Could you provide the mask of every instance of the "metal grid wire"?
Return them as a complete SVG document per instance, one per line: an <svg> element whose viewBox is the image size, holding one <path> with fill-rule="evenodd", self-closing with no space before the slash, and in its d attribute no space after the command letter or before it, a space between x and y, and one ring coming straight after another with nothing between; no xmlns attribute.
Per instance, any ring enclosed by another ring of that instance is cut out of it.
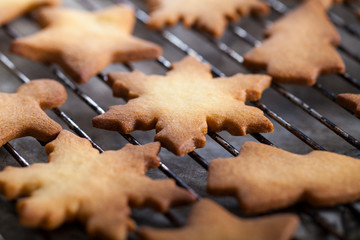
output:
<svg viewBox="0 0 360 240"><path fill-rule="evenodd" d="M273 83L271 89L283 98L279 101L272 94L270 99L264 99L250 103L261 109L276 123L274 133L264 136L260 134L250 134L259 142L284 148L284 139L288 132L312 149L319 150L326 150L315 138L309 136L316 127L310 126L301 130L293 124L293 116L287 114L289 110L284 111L274 110L267 105L273 102L282 105L290 104L290 111L294 111L292 104L307 113L311 119L307 122L312 125L315 118L322 126L337 136L335 146L330 144L329 150L343 153L356 157L360 148L359 135L356 127L357 119L350 120L352 128L345 125L340 126L320 113L323 109L317 110L296 94L300 92L294 89L299 88L308 92L308 88L283 86ZM142 27L142 31L135 31L135 35L139 34L163 45L165 50L164 54L176 50L186 55L192 55L211 65L212 72L215 77L223 77L228 75L217 66L225 64L211 64L215 60L214 55L207 56L206 52L201 55L199 45L192 47L186 43L190 37L192 43L196 41L207 44L211 50L221 54L221 61L233 61L232 71L238 72L242 66L243 58L234 43L241 39L250 46L258 46L262 42L240 25L231 24L224 38L219 41L206 34L184 29L178 27L170 31L152 32ZM296 235L296 239L315 239L319 238L356 239L360 238L359 232L355 230L360 223L360 213L355 204L349 204L327 209L315 209L303 204L284 210L297 213L302 219L302 226ZM199 185L199 181L193 173L199 172L196 166L187 167L189 163L168 153L162 153L165 157L159 168L166 176L175 179L178 185L185 188L197 197L206 196L203 189L206 179L206 171L211 158L228 156L224 153L219 153L216 143L233 156L237 156L239 147L243 141L250 140L249 137L234 137L230 136L222 137L218 134L209 132L208 136L215 142L208 142L204 150L199 150L189 153L189 157L202 167L205 171ZM72 92L70 105L83 103L97 114L102 114L105 110L99 105L104 103L104 93L96 91L94 95L94 89L99 90L99 86L106 87L107 79L105 73L101 73L88 84L92 85L96 81L96 87L85 90L68 79L62 71L55 65L42 66L38 63L37 67L41 68L41 73L48 71L48 76L57 79ZM116 139L120 142L112 133L102 133L98 130L95 135L83 121L88 119L80 118L78 113L73 116L74 120L62 110L56 108L51 111L60 118L67 127L71 129L79 136L87 138L99 152L105 151L99 146L103 145L103 138ZM35 69L31 69L25 74L20 69L24 63L18 65L14 63L21 60L5 52L0 52L0 61L9 72L24 83L28 82ZM153 63L150 69L144 64L126 64L120 66L122 71L131 71L135 69L145 70L152 73L170 69L171 63L167 57L162 56ZM7 143L4 147L21 166L25 167L31 164L16 149L22 149L21 143L26 142L26 147L32 144L29 140L14 140L15 146ZM360 39L360 31L353 25L349 24L335 13L331 12L329 15L334 23L349 36ZM148 15L142 10L145 6L140 2L135 0L131 2L125 1L109 0L106 4L129 3L135 8L139 26L147 21ZM17 29L16 22L3 27L3 33L9 38L7 45L13 39L24 35ZM349 57L352 64L358 64L359 58L355 50L343 43L338 49ZM173 225L181 225L185 218L183 210L169 212L166 216ZM311 88L335 103L336 94L324 87L320 82ZM151 141L146 133L120 134L123 138L130 143L139 145L141 143L132 135L137 135L146 142ZM270 5L278 16L284 14L288 11L288 7L277 0L270 0ZM135 212L135 220L154 225L154 220L162 217L154 217L154 213L138 213L138 219ZM77 0L78 7L93 10L100 8L99 2L94 0ZM354 87L360 90L360 83L350 72L337 76ZM258 32L262 32L262 27L271 24L270 19L251 19L248 25L255 24ZM64 232L68 234L68 230L61 228L59 233L39 232L31 232L35 235L39 234L45 238L56 239ZM238 213L233 199L216 199L231 210ZM330 138L334 136L322 129L322 138ZM354 118L345 111L340 113L342 118ZM158 173L150 172L150 176L157 178L162 177ZM304 149L296 144L300 141L295 141L292 147L296 149ZM32 19L26 17L25 22L34 25ZM112 147L117 149L123 145L116 142ZM67 111L74 113L73 108L67 107ZM108 88L105 94L111 95L110 87ZM167 225L163 221L159 220L159 225ZM79 127L85 125L86 131ZM269 139L268 135L280 145ZM348 6L346 11L353 11ZM85 236L79 237L72 239L81 239Z"/></svg>

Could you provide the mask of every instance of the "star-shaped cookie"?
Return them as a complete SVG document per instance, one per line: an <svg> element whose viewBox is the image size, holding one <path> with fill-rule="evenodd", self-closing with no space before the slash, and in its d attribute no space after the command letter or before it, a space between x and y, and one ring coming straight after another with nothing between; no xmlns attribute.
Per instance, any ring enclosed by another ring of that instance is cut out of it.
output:
<svg viewBox="0 0 360 240"><path fill-rule="evenodd" d="M233 215L217 204L208 199L204 199L196 203L193 208L187 223L185 227L179 229L163 230L157 230L145 227L140 229L139 235L144 239L149 240L169 240L173 239L202 240L249 240L284 240L291 239L297 227L299 220L295 215L288 214L252 219L241 219Z"/></svg>
<svg viewBox="0 0 360 240"><path fill-rule="evenodd" d="M266 14L269 10L267 4L259 0L224 0L220 1L216 0L168 0L146 0L151 11L148 26L157 29L162 29L166 24L175 25L179 20L183 20L185 26L188 27L195 25L201 29L205 30L217 37L222 36L227 25L228 19L235 21L240 17L238 16L245 17L251 13L260 14Z"/></svg>
<svg viewBox="0 0 360 240"><path fill-rule="evenodd" d="M181 61L173 64L173 68L164 76L155 75L147 76L137 71L130 73L112 73L108 75L113 87L114 95L130 101L126 105L111 106L108 112L93 119L93 125L98 128L129 133L135 130L145 130L156 129L155 141L160 141L162 146L178 155L184 155L192 151L196 148L203 147L206 142L205 134L209 131L216 132L226 130L234 135L242 135L255 132L269 132L273 130L273 125L264 115L262 111L254 107L246 106L243 102L260 99L262 92L269 86L271 79L265 75L246 75L240 74L227 78L212 78L209 66L200 62L193 57L187 57Z"/></svg>
<svg viewBox="0 0 360 240"><path fill-rule="evenodd" d="M267 39L259 46L251 50L245 56L245 66L255 70L264 70L273 77L273 81L280 83L284 83L310 86L315 84L318 76L322 74L342 73L346 68L340 56L333 47L338 45L340 41L340 36L328 18L325 6L319 1L307 1L299 7L274 23L266 32Z"/></svg>
<svg viewBox="0 0 360 240"><path fill-rule="evenodd" d="M209 167L208 184L208 192L217 195L231 195L237 197L241 208L246 213L258 213L285 207L300 202L306 202L315 206L327 206L354 201L360 198L360 160L343 155L322 151L314 151L306 155L299 155L287 152L283 150L263 144L251 142L247 142L242 147L239 154L236 158L218 159L212 160Z"/></svg>
<svg viewBox="0 0 360 240"><path fill-rule="evenodd" d="M355 94L346 93L342 94L339 94L337 97L337 102L342 106L354 113L356 117L360 117L360 94Z"/></svg>
<svg viewBox="0 0 360 240"><path fill-rule="evenodd" d="M60 125L48 117L43 110L57 107L61 105L66 101L67 95L63 86L54 80L35 80L21 86L20 86L15 94L4 93L0 93L0 146L13 139L27 136L31 136L41 141L46 142L53 140L62 129Z"/></svg>
<svg viewBox="0 0 360 240"><path fill-rule="evenodd" d="M25 13L29 12L37 8L44 6L54 6L59 4L61 0L1 0L0 3L0 26L20 16Z"/></svg>
<svg viewBox="0 0 360 240"><path fill-rule="evenodd" d="M79 83L85 83L92 77L101 71L108 65L114 62L126 62L144 59L154 59L161 55L161 48L155 44L142 40L131 35L135 22L135 17L133 9L124 5L118 5L96 12L88 12L71 9L55 8L43 8L37 12L37 22L45 28L33 35L15 40L12 44L11 49L13 52L36 61L56 63L75 81Z"/></svg>
<svg viewBox="0 0 360 240"><path fill-rule="evenodd" d="M153 143L142 146L134 146L129 144L120 150L101 153L94 149L89 141L64 130L59 135L57 139L46 145L46 150L49 155L49 163L34 164L27 168L19 168L7 167L0 175L0 188L8 200L23 196L27 197L18 202L17 207L22 222L25 226L52 229L66 221L76 219L86 223L87 231L93 236L101 236L107 239L126 239L127 229L134 229L134 223L130 218L130 207L151 207L163 212L172 206L196 201L189 192L176 186L174 181L169 179L163 180L153 180L145 176L146 170L160 166L160 159L156 156L160 150L160 143Z"/></svg>

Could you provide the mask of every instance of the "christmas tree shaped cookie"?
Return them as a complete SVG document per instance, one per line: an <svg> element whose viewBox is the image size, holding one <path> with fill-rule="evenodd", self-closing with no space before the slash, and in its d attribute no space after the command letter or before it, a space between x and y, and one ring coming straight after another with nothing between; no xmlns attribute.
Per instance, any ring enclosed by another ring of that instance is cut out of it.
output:
<svg viewBox="0 0 360 240"><path fill-rule="evenodd" d="M340 37L335 28L327 17L326 8L320 1L307 1L299 7L274 23L266 32L267 39L260 45L251 50L245 56L245 66L255 70L264 70L273 77L273 82L302 85L310 86L315 84L318 76L322 74L342 73L345 69L344 63L334 47L340 43Z"/></svg>

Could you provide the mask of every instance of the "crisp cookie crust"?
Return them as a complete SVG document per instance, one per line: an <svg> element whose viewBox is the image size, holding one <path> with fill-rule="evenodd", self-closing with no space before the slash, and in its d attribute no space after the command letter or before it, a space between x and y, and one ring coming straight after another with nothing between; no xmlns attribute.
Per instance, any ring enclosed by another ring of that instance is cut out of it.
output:
<svg viewBox="0 0 360 240"><path fill-rule="evenodd" d="M146 170L160 166L160 160L157 155L160 150L160 143L153 143L142 146L135 146L128 144L119 151L107 151L100 153L94 149L89 141L64 130L59 135L57 139L46 145L46 150L49 156L49 163L34 164L27 168L21 168L7 167L0 175L0 189L8 200L26 196L17 203L17 208L20 215L20 220L23 225L30 227L41 227L47 229L54 229L66 221L73 220L79 220L86 224L87 230L92 237L102 237L108 239L126 239L127 231L135 229L135 224L130 217L130 207L151 207L162 212L167 211L170 207L195 201L194 197L189 192L176 186L174 180L153 180L145 176Z"/></svg>
<svg viewBox="0 0 360 240"><path fill-rule="evenodd" d="M34 10L40 7L47 6L52 6L59 5L61 1L62 0L1 0L0 3L0 26L26 13Z"/></svg>
<svg viewBox="0 0 360 240"><path fill-rule="evenodd" d="M340 36L330 21L327 16L326 9L320 1L307 1L299 7L274 23L266 32L267 39L259 46L249 51L245 56L245 60L244 64L251 69L256 70L264 70L273 77L273 82L311 86L315 84L318 76L322 74L326 74L341 73L345 71L345 66L343 61L340 56L336 51L334 47L340 43Z"/></svg>
<svg viewBox="0 0 360 240"><path fill-rule="evenodd" d="M206 140L205 136L208 131L218 132L224 130L234 135L242 135L255 132L269 132L273 130L273 125L258 108L246 106L244 101L254 101L260 99L262 92L270 85L271 77L264 75L250 75L238 74L228 78L212 78L209 66L192 57L187 57L181 61L173 64L173 68L165 76L153 75L147 76L137 71L130 73L110 73L109 78L113 87L114 95L129 100L126 105L111 106L108 112L93 119L93 125L98 128L129 133L135 130L145 130L156 129L155 140L161 142L162 146L178 155L184 155L192 151L196 148L204 147Z"/></svg>
<svg viewBox="0 0 360 240"><path fill-rule="evenodd" d="M167 25L175 25L179 20L183 20L184 26L189 27L195 25L199 28L207 31L217 37L221 37L228 23L228 20L236 21L240 17L247 17L250 13L261 14L266 14L269 10L267 4L259 0L195 0L146 0L151 11L148 26L157 29L161 29Z"/></svg>
<svg viewBox="0 0 360 240"><path fill-rule="evenodd" d="M43 110L57 107L62 105L66 101L67 95L63 86L59 83L53 80L44 79L42 80L35 80L20 86L15 94L0 93L0 146L13 139L27 136L31 136L41 141L46 142L53 140L63 128L49 117Z"/></svg>
<svg viewBox="0 0 360 240"><path fill-rule="evenodd" d="M360 94L355 94L346 93L342 94L339 94L337 97L337 102L342 106L354 113L356 117L360 117Z"/></svg>
<svg viewBox="0 0 360 240"><path fill-rule="evenodd" d="M314 206L332 206L336 204L341 204L354 201L360 199L360 178L359 174L360 168L360 161L354 158L338 154L322 151L314 151L306 155L298 155L270 146L258 143L250 142L246 142L242 147L238 156L234 158L221 159L221 158L211 161L209 168L208 183L208 192L215 195L229 195L237 197L240 206L245 213L260 213L289 206L298 202L306 202Z"/></svg>
<svg viewBox="0 0 360 240"><path fill-rule="evenodd" d="M56 63L75 81L79 83L85 83L92 77L101 71L108 65L114 62L127 62L146 59L154 59L161 55L162 50L159 46L132 36L131 33L134 27L135 21L134 11L130 7L123 5L119 5L96 12L88 12L71 9L57 8L43 8L37 12L37 21L44 29L33 35L15 40L12 44L11 51L15 53L33 60L48 63Z"/></svg>
<svg viewBox="0 0 360 240"><path fill-rule="evenodd" d="M212 201L207 199L203 199L196 203L191 211L190 216L186 225L180 229L158 230L146 227L140 229L139 234L143 239L150 240L173 240L177 239L198 240L249 240L286 240L291 239L298 225L299 220L295 215L289 214L284 214L267 217L261 217L253 219L241 219L230 213L222 207Z"/></svg>

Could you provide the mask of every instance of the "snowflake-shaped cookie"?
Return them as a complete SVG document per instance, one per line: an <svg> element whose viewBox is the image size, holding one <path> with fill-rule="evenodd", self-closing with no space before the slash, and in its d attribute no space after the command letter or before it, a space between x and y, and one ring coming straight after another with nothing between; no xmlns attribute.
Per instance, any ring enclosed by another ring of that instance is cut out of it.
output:
<svg viewBox="0 0 360 240"><path fill-rule="evenodd" d="M175 25L179 20L183 20L185 26L189 27L195 25L202 29L206 30L212 34L218 37L222 35L227 25L228 19L235 21L240 16L245 17L251 13L264 14L268 12L268 6L263 2L259 0L195 0L145 0L148 2L151 12L148 24L151 28L162 29L166 24Z"/></svg>
<svg viewBox="0 0 360 240"><path fill-rule="evenodd" d="M111 106L108 112L93 119L93 123L95 127L127 133L137 130L149 130L155 128L157 133L155 137L155 141L160 141L163 146L178 155L183 155L205 145L206 141L205 135L209 131L217 131L226 130L234 135L242 135L255 132L269 132L273 130L273 125L258 108L247 106L243 103L247 100L257 100L261 97L261 93L269 86L271 79L265 75L246 75L240 74L227 78L212 78L209 66L192 57L188 57L177 63L173 64L173 68L164 76L153 75L147 76L139 72L127 73L113 73L108 76L113 85L114 95L130 101L125 105Z"/></svg>
<svg viewBox="0 0 360 240"><path fill-rule="evenodd" d="M22 224L31 227L42 227L48 229L53 229L65 221L77 219L85 223L88 231L93 236L102 236L108 239L126 239L127 229L134 229L134 222L129 218L130 212L130 207L141 207L148 206L164 212L171 206L191 202L195 200L189 192L176 186L174 180L153 180L144 175L147 170L159 166L160 161L157 155L160 150L160 143L153 143L142 146L127 145L119 151L107 151L100 153L94 149L89 141L78 137L64 130L59 135L57 139L46 145L46 150L49 155L49 163L34 164L27 168L21 168L7 167L0 175L0 189L8 199L26 196L17 205Z"/></svg>

